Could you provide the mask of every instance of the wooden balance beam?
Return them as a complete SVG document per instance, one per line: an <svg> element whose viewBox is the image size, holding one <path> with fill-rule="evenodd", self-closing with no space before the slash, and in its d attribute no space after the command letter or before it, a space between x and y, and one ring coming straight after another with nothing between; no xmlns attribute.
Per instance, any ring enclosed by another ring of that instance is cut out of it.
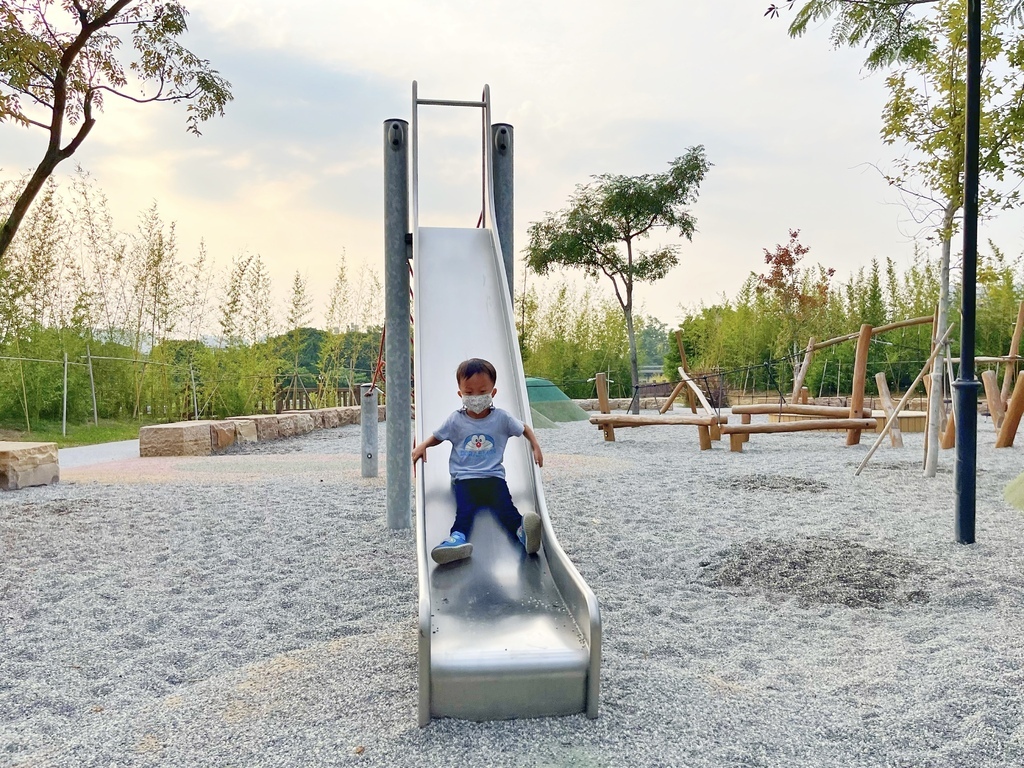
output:
<svg viewBox="0 0 1024 768"><path fill-rule="evenodd" d="M727 422L727 416L710 416L687 413L682 414L662 415L606 414L593 415L589 418L590 423L607 432L608 428L668 425L693 425L698 427L701 450L710 450L712 441L711 436L711 429Z"/></svg>
<svg viewBox="0 0 1024 768"><path fill-rule="evenodd" d="M721 433L730 435L730 450L734 452L742 452L743 444L747 435L754 434L786 433L791 432L825 430L874 430L876 425L876 419L834 418L794 422L727 425L721 426Z"/></svg>
<svg viewBox="0 0 1024 768"><path fill-rule="evenodd" d="M731 407L732 414L749 415L770 415L774 414L816 416L824 418L850 418L850 408L841 406L808 405L798 404L778 404L764 403L762 404L738 405ZM871 417L871 410L863 409L863 418Z"/></svg>

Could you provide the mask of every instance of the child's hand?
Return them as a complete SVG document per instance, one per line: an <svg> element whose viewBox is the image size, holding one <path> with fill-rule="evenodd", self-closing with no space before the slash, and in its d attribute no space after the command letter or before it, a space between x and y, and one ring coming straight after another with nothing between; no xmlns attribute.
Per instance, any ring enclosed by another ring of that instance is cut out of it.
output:
<svg viewBox="0 0 1024 768"><path fill-rule="evenodd" d="M534 443L533 448L533 457L535 462L539 467L543 467L543 455L539 444Z"/></svg>
<svg viewBox="0 0 1024 768"><path fill-rule="evenodd" d="M416 468L416 463L421 459L426 463L426 446L422 443L416 446L412 452L412 460L414 475Z"/></svg>

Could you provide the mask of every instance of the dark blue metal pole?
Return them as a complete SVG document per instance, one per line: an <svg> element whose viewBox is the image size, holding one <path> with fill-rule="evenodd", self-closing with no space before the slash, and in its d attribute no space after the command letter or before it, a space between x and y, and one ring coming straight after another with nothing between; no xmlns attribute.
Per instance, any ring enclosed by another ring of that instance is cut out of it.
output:
<svg viewBox="0 0 1024 768"><path fill-rule="evenodd" d="M961 314L961 352L959 376L953 384L957 417L956 432L955 484L956 506L955 533L959 543L971 545L975 540L977 440L977 403L980 384L975 377L975 334L979 177L979 147L981 100L981 0L968 0L967 21L967 60L964 197L962 309Z"/></svg>

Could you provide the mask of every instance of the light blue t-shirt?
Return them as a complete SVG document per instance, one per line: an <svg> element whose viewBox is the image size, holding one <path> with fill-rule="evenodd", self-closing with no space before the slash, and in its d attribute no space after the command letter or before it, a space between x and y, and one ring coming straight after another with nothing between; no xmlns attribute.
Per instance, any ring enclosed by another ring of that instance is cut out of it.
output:
<svg viewBox="0 0 1024 768"><path fill-rule="evenodd" d="M484 419L476 419L468 416L464 409L452 413L433 435L438 440L452 442L452 449L449 462L450 475L456 480L491 477L504 478L503 455L509 437L523 435L524 424L502 408L493 408Z"/></svg>

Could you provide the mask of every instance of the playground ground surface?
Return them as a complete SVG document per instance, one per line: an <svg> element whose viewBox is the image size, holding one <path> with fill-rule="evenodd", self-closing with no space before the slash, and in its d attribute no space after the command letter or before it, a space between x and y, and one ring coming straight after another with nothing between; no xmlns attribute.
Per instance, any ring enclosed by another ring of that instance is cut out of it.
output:
<svg viewBox="0 0 1024 768"><path fill-rule="evenodd" d="M12 766L536 766L892 766L985 768L1024 765L1024 520L1003 498L1003 488L1022 471L1022 447L996 451L990 420L979 422L977 545L953 543L953 452L943 452L938 477L925 480L920 471L923 434L905 435L906 449L881 448L860 478L853 475L874 437L848 448L841 434L754 435L740 455L724 441L701 453L694 427L622 428L612 444L585 421L538 433L546 454L545 489L555 531L602 604L604 631L601 716L481 723L442 720L416 727L416 571L412 532L385 529L385 480L360 478L359 426L326 430L214 457L117 460L63 470L61 484L0 495L0 764Z"/></svg>

